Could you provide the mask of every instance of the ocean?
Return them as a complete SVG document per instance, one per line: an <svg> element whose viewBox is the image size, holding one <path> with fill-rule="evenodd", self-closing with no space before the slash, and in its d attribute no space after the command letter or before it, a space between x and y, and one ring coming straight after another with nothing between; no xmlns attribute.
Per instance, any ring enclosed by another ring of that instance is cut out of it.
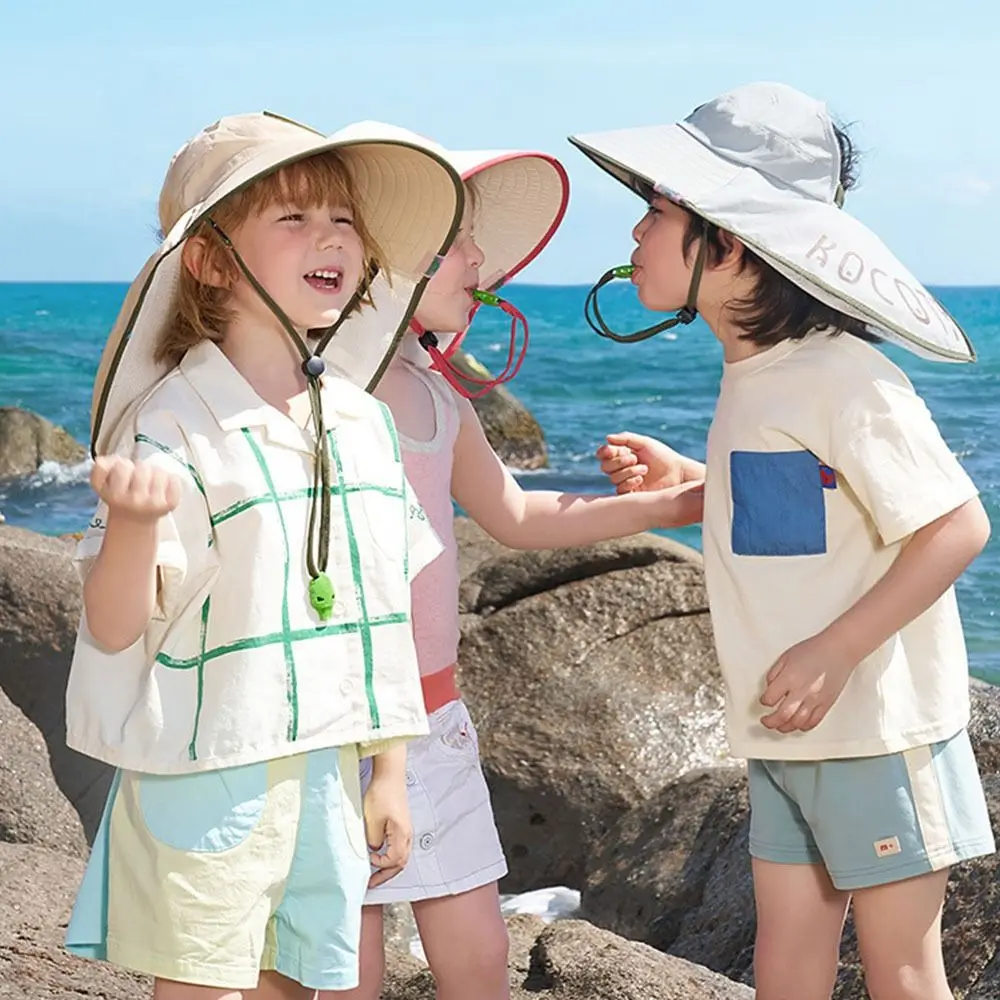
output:
<svg viewBox="0 0 1000 1000"><path fill-rule="evenodd" d="M650 434L695 457L702 457L721 370L721 350L701 321L635 345L619 345L596 337L582 319L585 286L535 286L517 283L505 293L530 318L532 343L524 367L511 388L539 419L549 446L550 468L517 476L525 487L583 492L607 489L592 455L607 433L625 429ZM885 350L905 369L933 412L946 439L977 483L997 532L985 551L959 582L958 590L974 674L1000 684L1000 631L995 620L1000 594L1000 451L993 434L1000 421L1000 288L941 288L934 291L975 342L980 359L974 367L928 363L892 347ZM0 283L0 405L33 409L85 442L88 436L90 389L100 352L127 288L123 284ZM8 523L55 535L83 529L93 508L85 464L70 468L48 464L28 479L0 482L0 510ZM482 310L465 344L484 364L496 366L505 355L507 320L499 313ZM633 329L650 321L628 285L607 288L605 311L619 329ZM699 528L669 533L696 548L701 544Z"/></svg>

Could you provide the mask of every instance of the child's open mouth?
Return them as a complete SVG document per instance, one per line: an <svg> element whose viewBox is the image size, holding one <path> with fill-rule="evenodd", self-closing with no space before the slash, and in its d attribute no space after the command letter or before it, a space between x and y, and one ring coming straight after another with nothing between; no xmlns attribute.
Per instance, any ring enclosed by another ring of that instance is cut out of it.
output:
<svg viewBox="0 0 1000 1000"><path fill-rule="evenodd" d="M305 281L313 288L322 292L337 292L341 289L343 274L342 270L335 268L333 269L318 269L307 273L304 277Z"/></svg>

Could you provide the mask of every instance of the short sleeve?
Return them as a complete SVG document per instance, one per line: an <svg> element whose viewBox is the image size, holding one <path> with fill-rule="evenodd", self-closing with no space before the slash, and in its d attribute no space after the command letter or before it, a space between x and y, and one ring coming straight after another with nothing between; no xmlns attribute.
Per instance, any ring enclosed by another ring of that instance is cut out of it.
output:
<svg viewBox="0 0 1000 1000"><path fill-rule="evenodd" d="M870 514L884 544L892 544L947 514L979 495L976 487L943 438L925 403L908 383L876 379L851 389L851 401L840 411L832 430L832 463Z"/></svg>
<svg viewBox="0 0 1000 1000"><path fill-rule="evenodd" d="M437 535L434 531L427 515L408 480L404 479L404 501L406 508L407 554L408 580L412 581L419 573L442 553L444 549Z"/></svg>
<svg viewBox="0 0 1000 1000"><path fill-rule="evenodd" d="M158 526L157 564L158 568L158 605L153 617L171 619L185 603L188 593L201 585L205 574L216 566L210 515L200 476L192 462L182 433L170 416L161 412L145 413L140 411L121 434L113 451L127 458L157 466L176 476L182 487L181 499L174 511L160 519ZM74 560L81 578L85 578L103 543L108 519L107 505L100 503L75 551Z"/></svg>

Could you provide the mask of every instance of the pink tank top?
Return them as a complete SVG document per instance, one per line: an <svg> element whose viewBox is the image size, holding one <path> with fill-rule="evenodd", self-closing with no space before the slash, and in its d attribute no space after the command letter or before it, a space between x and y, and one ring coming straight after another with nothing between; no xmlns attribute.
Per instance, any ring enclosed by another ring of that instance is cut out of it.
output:
<svg viewBox="0 0 1000 1000"><path fill-rule="evenodd" d="M444 548L443 552L415 578L412 587L412 612L413 630L420 673L424 677L456 664L460 636L458 602L459 577L451 489L453 458L459 423L458 410L450 389L438 375L398 361L376 395L388 405L396 420L404 468L408 479ZM428 441L414 440L400 424L401 406L396 405L402 392L426 400L428 407L433 406L434 436Z"/></svg>

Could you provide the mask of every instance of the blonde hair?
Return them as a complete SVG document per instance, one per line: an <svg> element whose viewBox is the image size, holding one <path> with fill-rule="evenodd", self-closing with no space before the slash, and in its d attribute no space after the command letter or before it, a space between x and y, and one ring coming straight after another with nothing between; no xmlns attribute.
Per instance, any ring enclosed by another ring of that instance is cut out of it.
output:
<svg viewBox="0 0 1000 1000"><path fill-rule="evenodd" d="M336 151L329 151L282 167L222 201L211 212L212 219L229 237L249 218L277 204L307 209L335 204L350 208L363 248L363 285L365 291L358 304L372 304L366 285L384 262L382 252L365 226L358 210L358 200L351 176L343 159ZM233 284L243 278L231 253L210 223L203 220L190 236L201 241L203 249L199 272L221 276L218 284L210 284L197 278L185 263L181 265L174 320L166 326L156 347L156 361L177 364L188 350L204 339L220 342L227 325L235 318L229 303Z"/></svg>

